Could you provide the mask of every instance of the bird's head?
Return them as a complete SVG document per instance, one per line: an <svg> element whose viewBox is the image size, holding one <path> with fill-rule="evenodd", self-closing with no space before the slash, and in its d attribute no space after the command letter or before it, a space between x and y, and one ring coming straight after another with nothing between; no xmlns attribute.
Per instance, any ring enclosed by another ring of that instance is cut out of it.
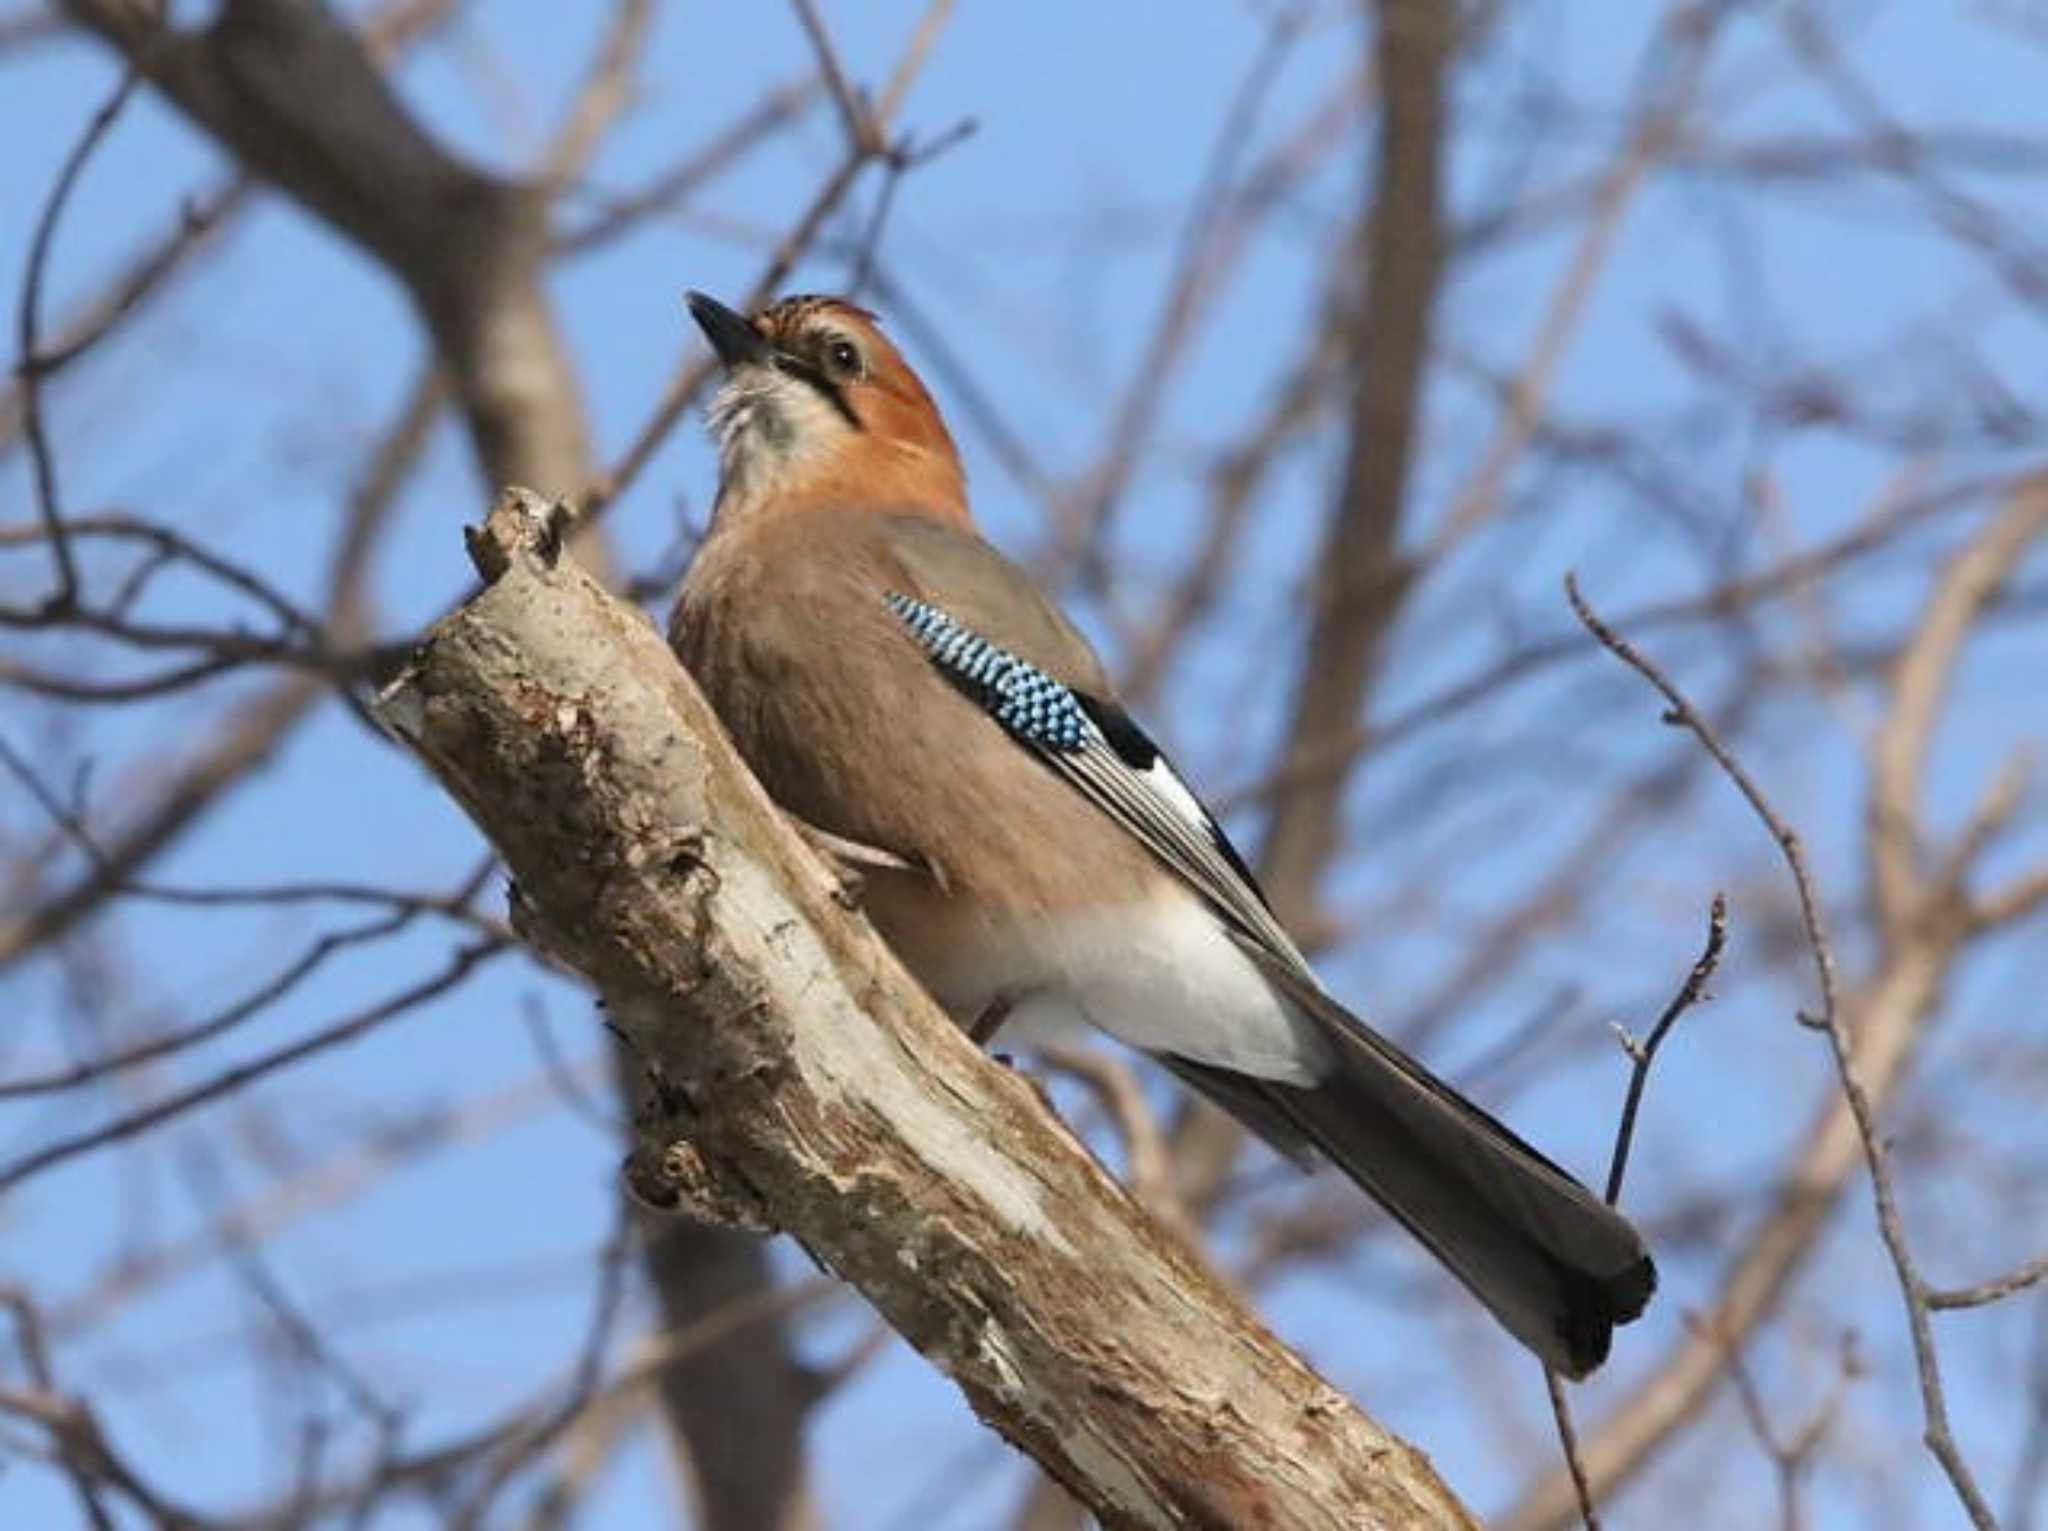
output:
<svg viewBox="0 0 2048 1531"><path fill-rule="evenodd" d="M967 520L964 476L955 446L928 391L866 310L833 296L794 296L779 301L750 320L703 294L691 292L688 307L726 368L726 378L709 406L709 420L720 453L719 517L838 503L917 510Z"/></svg>

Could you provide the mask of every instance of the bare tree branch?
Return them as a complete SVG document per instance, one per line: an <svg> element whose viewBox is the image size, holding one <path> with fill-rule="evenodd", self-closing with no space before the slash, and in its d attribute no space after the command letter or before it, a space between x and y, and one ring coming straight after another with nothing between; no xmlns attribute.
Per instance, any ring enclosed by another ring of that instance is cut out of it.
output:
<svg viewBox="0 0 2048 1531"><path fill-rule="evenodd" d="M1969 1287L1946 1289L1929 1288L1925 1293L1926 1305L1933 1310L1948 1310L1981 1306L2003 1300L2048 1279L2048 1255L2025 1262L2002 1276Z"/></svg>
<svg viewBox="0 0 2048 1531"><path fill-rule="evenodd" d="M1314 601L1283 759L1290 760L1353 728L1383 642L1401 607L1409 576L1397 550L1434 302L1443 256L1441 193L1446 78L1457 40L1457 11L1425 0L1388 0L1380 6L1374 36L1382 110L1377 176L1363 240L1367 284L1350 327L1356 371L1344 475L1317 572ZM1341 841L1341 778L1302 784L1276 806L1259 862L1262 881L1285 923L1314 939L1318 883Z"/></svg>
<svg viewBox="0 0 2048 1531"><path fill-rule="evenodd" d="M461 984L477 966L511 949L503 939L483 938L457 949L436 973L367 1008L340 1019L295 1042L246 1063L235 1065L193 1086L173 1091L155 1102L126 1113L106 1124L48 1142L0 1168L0 1193L10 1191L45 1170L152 1129L188 1111L231 1096L251 1082L337 1046L344 1045L442 995Z"/></svg>
<svg viewBox="0 0 2048 1531"><path fill-rule="evenodd" d="M1724 895L1715 893L1710 909L1707 934L1702 951L1675 995L1641 1042L1622 1032L1621 1039L1633 1065L1615 1139L1604 1195L1609 1205L1618 1203L1626 1172L1640 1105L1657 1053L1678 1020L1705 997L1706 987L1718 967L1726 938L1727 905Z"/></svg>
<svg viewBox="0 0 2048 1531"><path fill-rule="evenodd" d="M1625 1179L1642 1097L1658 1052L1678 1020L1704 997L1706 988L1719 964L1726 938L1726 900L1716 892L1710 908L1707 934L1701 953L1678 990L1641 1042L1617 1026L1619 1038L1633 1065L1616 1134L1603 1196L1610 1205L1617 1204ZM1546 1389L1554 1423L1585 1531L1600 1531L1594 1494L1581 1454L1577 1432L1561 1376L1545 1368ZM1576 586L1570 588L1576 603Z"/></svg>
<svg viewBox="0 0 2048 1531"><path fill-rule="evenodd" d="M1376 171L1366 190L1372 204L1360 241L1367 265L1364 293L1344 335L1356 381L1350 397L1344 477L1316 565L1313 606L1280 759L1289 763L1351 731L1409 582L1397 548L1428 344L1429 320L1443 261L1441 172L1446 82L1458 40L1458 12L1427 0L1383 0L1371 40L1382 106ZM1347 773L1339 772L1291 788L1275 800L1258 863L1261 882L1283 923L1310 947L1322 938L1319 883L1341 849L1341 800ZM1184 1199L1198 1211L1220 1190L1243 1138L1233 1119L1202 1101L1185 1108L1173 1132L1177 1174Z"/></svg>
<svg viewBox="0 0 2048 1531"><path fill-rule="evenodd" d="M208 725L205 744L167 774L159 760L149 764L146 805L122 822L114 834L94 837L98 849L88 870L74 882L0 923L0 970L65 934L130 884L145 865L199 822L222 796L267 761L328 693L328 677L311 672L288 675L237 704ZM329 641L347 645L363 633L368 614L363 588L374 549L388 526L400 487L419 459L442 401L439 383L430 369L415 380L391 423L373 445L361 477L348 496L327 579Z"/></svg>
<svg viewBox="0 0 2048 1531"><path fill-rule="evenodd" d="M659 405L587 387L569 346L614 306L591 296L629 240L676 272L730 244L757 252L766 297L804 263L873 301L927 371L1000 519L1006 477L1053 522L1092 486L1145 515L1078 567L1132 703L1163 709L1178 755L1281 853L1290 814L1335 803L1281 882L1303 934L1372 988L1383 1023L1580 1154L1602 1146L1541 1116L1613 1059L1598 1014L1654 1015L1667 998L1611 952L1686 940L1703 881L1732 888L1743 948L1686 1079L1661 1079L1657 1194L1639 1209L1672 1288L1700 1304L1622 1349L1565 1465L1548 1460L1539 1393L1361 1200L1273 1163L1240 1168L1235 1126L1198 1108L1161 1134L1149 1081L1091 1053L1072 1060L1141 1204L1220 1231L1230 1279L1292 1317L1304 1282L1398 1315L1400 1345L1314 1330L1348 1378L1464 1422L1443 1445L1542 1470L1506 1520L1525 1531L1712 1472L1768 1522L1948 1470L1874 1438L1945 1395L1965 1436L1998 1391L2015 1453L1971 1463L2018 1528L2048 1475L2044 1254L2028 1240L2048 1050L2007 1014L2036 991L2048 877L2026 669L2048 602L2038 543L1986 550L2018 455L2048 451L2048 414L2016 379L2011 320L2048 306L2048 263L2018 212L2048 135L1951 119L1823 5L1736 30L1727 0L1663 0L1640 51L1562 65L1546 33L1497 4L1269 4L1237 22L1236 88L1149 93L1141 107L1191 162L1161 174L1090 149L1129 103L1063 100L1060 52L986 113L1081 168L997 197L908 173L955 139L902 119L956 7L931 0L891 40L855 11L800 0L747 15L775 57L713 49L642 0L610 0L553 29L576 49L502 48L499 21L456 0L53 0L0 13L18 135L138 74L190 123L122 116L103 153L214 165L138 202L68 140L46 145L52 184L19 220L37 333L0 392L0 460L25 490L0 542L0 965L23 1014L0 1058L15 1155L74 1154L20 1197L32 1294L0 1431L46 1518L177 1524L157 1441L130 1429L144 1395L202 1407L229 1373L264 1395L265 1441L223 1443L221 1496L188 1512L240 1528L417 1518L567 1531L636 1431L664 1432L704 1531L814 1531L846 1490L823 1397L860 1371L888 1331L851 1315L837 1359L808 1363L784 1326L837 1282L794 1278L753 1232L634 1210L650 1281L622 1296L621 1242L404 1269L409 1239L339 1286L298 1262L325 1222L508 1128L629 1134L633 1191L751 1222L644 1047L561 1048L579 1014L528 979L486 1056L509 1082L425 1081L332 1111L331 1059L292 1074L285 1004L346 1025L466 942L512 929L420 845L374 838L289 874L239 872L233 806L335 796L332 737L405 662L420 577L388 556L421 529L397 495L452 406L486 472L527 473L631 517L632 600L657 601L681 574L698 518L657 488L677 427L712 375L692 350ZM1545 567L1575 556L1627 598L1601 619L1659 666L1778 808L1803 791L1795 879L1726 827L1758 808L1713 786L1714 755L1621 726L1642 695L1542 599ZM591 1315L545 1378L510 1395L456 1366L422 1386L369 1331L472 1295L586 1294ZM291 291L305 239L349 242L394 273L427 338L408 356L384 324L251 332L219 311ZM1051 288L1138 322L1147 386L1089 398L1040 331ZM904 1527L987 1492L999 1444L948 1420L920 1492L915 1448L878 1461ZM392 379L391 424L322 496L355 377ZM190 1278L254 1305L171 1334L125 1315ZM75 1192L109 1204L72 1263L38 1260L37 1228ZM1765 1070L1739 1039L1804 972L1816 1028L1774 1027ZM1740 1166L1703 1147L1734 1097L1774 1115ZM452 63L378 80L396 48L461 15ZM1087 1510L1037 1473L1019 1531L1078 1527ZM1250 254L1311 297L1213 301ZM2032 38L1975 4L1938 24L1957 48ZM1015 68L991 25L962 6L964 64ZM1303 643L1290 699L1265 667L1216 656ZM1883 1351L1860 1393L1834 1341L1852 1328ZM197 1218L159 1218L161 1178L197 1175ZM1868 1241L1843 1190L1869 1171L1884 1227ZM605 463L556 399L604 409ZM1306 705L1346 665L1364 676L1349 706ZM1420 223L1423 151L1452 188ZM705 62L749 71L705 96L686 83ZM100 39L116 44L79 99L71 71ZM474 1417L424 1443L414 1427L468 1403ZM39 382L40 465L20 405ZM668 1338L616 1344L615 1318ZM356 991L392 940L383 989ZM1409 395L1405 424L1363 407ZM588 1094L610 1068L623 1106Z"/></svg>
<svg viewBox="0 0 2048 1531"><path fill-rule="evenodd" d="M841 206L863 171L876 162L887 163L894 152L886 140L891 114L925 59L951 9L951 0L933 0L906 44L880 108L859 114L860 127L849 130L847 151L787 233L778 242L758 280L741 303L743 310L758 306L778 290L790 272L818 238L827 219ZM614 466L583 487L577 498L580 521L587 522L602 514L638 477L714 375L713 361L700 357L680 370ZM811 30L812 42L821 51L821 71L841 78L842 113L849 109L842 71L820 24ZM500 475L497 482L520 481L517 475Z"/></svg>
<svg viewBox="0 0 2048 1531"><path fill-rule="evenodd" d="M1919 776L1959 648L1987 602L2029 544L2048 531L2048 479L2028 479L1944 571L1899 666L1878 743L1869 838L1874 880L1889 882L1881 900L1886 965L1866 990L1838 1000L1834 956L1801 842L1715 730L1660 669L1594 616L1572 585L1573 606L1599 640L1653 684L1670 706L1668 721L1691 730L1736 785L1781 849L1795 884L1820 988L1820 1012L1811 1020L1829 1039L1842 1090L1826 1107L1781 1194L1781 1209L1753 1239L1706 1324L1612 1418L1587 1451L1588 1476L1605 1490L1702 1403L1727 1348L1736 1344L1796 1267L1857 1161L1871 1173L1879 1227L1905 1302L1926 1418L1926 1441L1975 1526L1995 1525L1988 1502L1953 1439L1926 1294L1903 1229L1877 1115L1902 1080L1920 1021L1932 1005L1960 937L1958 910L1939 907L1912 856L1921 816ZM1502 1522L1510 1526L1554 1526L1563 1521L1565 1485L1552 1478Z"/></svg>
<svg viewBox="0 0 2048 1531"><path fill-rule="evenodd" d="M1470 1524L1418 1455L1382 1434L1268 1336L1214 1278L1190 1262L1045 1114L1031 1088L983 1058L834 899L834 882L739 767L707 707L650 627L559 555L559 521L532 496L511 492L471 544L490 588L433 634L378 707L495 840L518 881L529 927L593 978L650 1076L669 1120L649 1124L656 1139L679 1134L704 1177L694 1192L767 1213L870 1298L893 1325L960 1384L980 1413L1116 1526L1273 1523L1299 1526Z"/></svg>
<svg viewBox="0 0 2048 1531"><path fill-rule="evenodd" d="M1432 537L1430 557L1441 557L1500 507L1510 473L1533 434L1563 355L1594 291L1632 198L1658 160L1672 148L1696 99L1717 30L1731 7L1682 0L1668 9L1650 48L1676 78L1656 90L1595 190L1578 245L1551 298L1526 359L1509 390L1505 415L1464 487L1456 495L1444 521Z"/></svg>
<svg viewBox="0 0 2048 1531"><path fill-rule="evenodd" d="M174 104L257 174L280 188L376 256L409 290L437 343L487 478L551 484L564 493L581 481L588 456L582 402L541 286L548 245L545 192L491 177L456 161L408 116L370 58L363 40L321 4L270 5L258 0L229 0L210 27L180 32L131 0L64 0L68 14L113 45Z"/></svg>
<svg viewBox="0 0 2048 1531"><path fill-rule="evenodd" d="M602 247L654 216L674 207L743 157L746 152L798 118L816 98L815 81L804 80L777 87L765 93L756 106L705 145L637 191L599 199L596 212L586 222L562 235L554 247L560 256L580 256Z"/></svg>
<svg viewBox="0 0 2048 1531"><path fill-rule="evenodd" d="M60 502L56 468L40 406L40 379L51 363L40 354L38 338L41 295L51 244L63 209L84 168L140 82L131 67L92 118L59 171L31 237L27 272L17 309L16 331L22 415L35 472L36 496L56 572L56 587L42 604L45 614L62 615L76 603L79 578Z"/></svg>
<svg viewBox="0 0 2048 1531"><path fill-rule="evenodd" d="M163 294L174 276L192 271L199 251L220 246L222 237L258 199L254 179L240 171L228 173L185 198L169 227L139 245L100 290L77 302L57 325L55 336L43 351L43 373L56 372L89 350L147 300ZM362 25L365 45L373 58L386 63L449 19L459 0L389 0L371 13ZM22 425L23 379L18 377L0 391L0 455L12 448ZM65 30L64 20L52 12L45 17L50 30ZM0 50L6 47L5 24L0 22Z"/></svg>

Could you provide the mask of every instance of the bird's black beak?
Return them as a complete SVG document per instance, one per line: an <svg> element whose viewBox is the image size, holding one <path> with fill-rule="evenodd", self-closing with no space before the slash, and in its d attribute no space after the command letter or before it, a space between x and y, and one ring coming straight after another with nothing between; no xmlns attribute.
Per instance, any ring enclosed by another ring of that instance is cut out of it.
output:
<svg viewBox="0 0 2048 1531"><path fill-rule="evenodd" d="M750 322L743 316L701 292L689 291L687 301L691 313L728 371L747 364L762 364L769 360L770 350L766 341Z"/></svg>

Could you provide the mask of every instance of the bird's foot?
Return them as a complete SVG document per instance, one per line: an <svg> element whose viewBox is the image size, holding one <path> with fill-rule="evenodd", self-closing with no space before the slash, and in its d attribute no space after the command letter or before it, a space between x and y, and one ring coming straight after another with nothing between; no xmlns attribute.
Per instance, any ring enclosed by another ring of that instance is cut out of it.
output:
<svg viewBox="0 0 2048 1531"><path fill-rule="evenodd" d="M986 1007L969 1028L968 1034L978 1047L985 1048L1010 1015L1014 1007L1014 999L1006 995L999 995Z"/></svg>

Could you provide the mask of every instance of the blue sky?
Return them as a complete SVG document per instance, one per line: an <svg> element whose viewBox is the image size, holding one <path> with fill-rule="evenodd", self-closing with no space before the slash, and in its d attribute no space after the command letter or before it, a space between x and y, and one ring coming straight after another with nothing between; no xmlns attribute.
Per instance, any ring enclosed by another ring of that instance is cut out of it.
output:
<svg viewBox="0 0 2048 1531"><path fill-rule="evenodd" d="M1655 177L1632 204L1551 398L1556 422L1637 432L1702 508L1690 524L1595 468L1552 462L1512 480L1508 508L1417 593L1374 710L1393 718L1530 636L1565 632L1564 570L1611 612L1705 588L1703 542L1753 567L1852 525L1910 454L1770 423L1686 366L1670 337L1689 322L1759 370L1841 366L1876 395L1954 423L1983 367L2025 401L2044 377L2043 319L1886 179L1753 190L1703 167ZM608 1235L617 1135L549 1089L536 1026L571 1060L595 1056L592 1012L577 991L507 957L448 1000L115 1155L52 1171L8 1204L1 1264L61 1307L97 1289L118 1254L176 1248L226 1205L292 1198L266 1248L278 1275L431 1441L557 1376L588 1322L591 1256ZM1261 43L1263 7L963 5L905 103L901 125L928 138L972 117L977 131L901 187L881 256L1055 480L1085 472L1138 359L1222 113ZM192 280L53 391L51 418L71 505L145 511L316 597L343 477L406 388L422 346L411 312L383 273L294 209L268 200ZM1603 1023L1646 1015L1691 958L1709 891L1735 894L1738 932L1717 1005L1680 1037L1639 1148L1637 1195L1675 1184L1749 1198L1824 1087L1825 1057L1787 1018L1799 995L1753 931L1781 904L1766 843L1717 784L1703 784L1616 858L1613 892L1430 1043L1447 1068L1481 1057L1561 983L1581 989L1557 1045L1581 1058L1504 1104L1531 1135L1589 1174L1602 1165L1621 1077ZM1353 838L1330 895L1347 934L1326 965L1334 987L1379 1017L1402 1017L1618 784L1675 746L1615 667L1572 665L1370 761L1348 800ZM1355 215L1364 139L1352 131L1266 222L1169 389L1119 522L1117 603L1142 611L1179 569L1202 510L1207 453L1255 420L1319 312L1324 271ZM1414 1317L1422 1263L1384 1237L1270 1291L1272 1321L1383 1420L1421 1442L1476 1507L1496 1506L1553 1452L1534 1369L1506 1365L1516 1387L1481 1401L1444 1357L1500 1368L1505 1344L1470 1313ZM836 120L822 105L683 209L552 281L604 459L615 457L696 340L680 306L686 286L736 298L840 153ZM254 1318L244 1288L215 1260L105 1308L58 1352L65 1380L103 1402L120 1439L174 1491L209 1507L280 1487L285 1421L260 1370L216 1360ZM331 877L448 887L475 862L475 833L409 763L332 705L155 874L193 886ZM1548 2L1516 7L1459 87L1451 206L1470 215L1514 185L1560 185L1607 162L1653 51L1650 8ZM71 954L0 979L0 1071L45 1067L93 1036L202 1014L252 986L347 912L203 913L125 904ZM1158 730L1219 794L1253 777L1282 720L1308 556L1327 505L1338 438L1326 425L1275 473L1221 611L1153 711ZM1853 1470L1821 1485L1818 1523L1864 1525L1874 1501L1938 1526L1953 1512L1920 1456L1906 1359L1860 1186L1815 1264L1848 1295L1803 1289L1752 1363L1792 1415L1825 1384L1836 1332L1854 1323L1871 1363L1841 1431ZM1027 1479L919 1359L895 1346L821 1409L812 1439L833 1526L994 1525ZM1952 991L1920 1101L1968 1101L1959 1130L2015 1152L2009 1191L1916 1201L1940 1280L1976 1279L2028 1253L2023 1230L2048 1226L2026 1093L1983 1089L1975 1066L2010 1033L2040 1038L2041 961L2011 937L1980 953ZM417 51L398 73L405 98L452 147L509 173L532 161L582 71L602 10L495 3ZM792 13L765 5L664 10L638 102L591 172L592 191L631 189L810 61ZM1895 4L1834 8L1858 67L1902 122L2039 137L2048 126L2043 50L1946 8ZM47 311L58 314L220 167L215 151L145 95L92 164L58 238ZM1756 725L1758 762L1855 920L1859 718L1786 685ZM0 64L0 229L26 230L62 157L116 76L97 48L67 41ZM107 817L248 682L226 681L195 699L85 714L59 730L42 707L0 696L0 729L60 777L94 759L89 801ZM456 527L482 504L466 444L444 423L378 560L379 632L400 634L440 609L466 578ZM2012 625L1973 651L1931 782L1937 817L1953 822L2014 744L2038 735L2039 625ZM140 1098L256 1054L430 973L460 935L425 925L325 970L246 1034L131 1083ZM1462 267L1440 310L1439 349L1511 368L1535 330L1576 242L1573 223ZM1841 114L1796 76L1763 6L1714 55L1702 115L1721 145L1842 130ZM1947 1320L1964 1442L1993 1486L2014 1471L2023 1314ZM630 567L647 566L707 507L713 466L695 424L675 434L608 520ZM1426 535L1496 429L1495 404L1448 365L1432 381L1414 490ZM1326 11L1296 41L1243 154L1282 142L1359 64L1355 24ZM1615 1505L1616 1525L1646 1524L1711 1484L1740 1524L1770 1511L1764 1462L1680 1452ZM1833 612L1847 634L1894 631L1962 526L1943 524L1864 570ZM1042 507L955 409L979 515L999 543L1028 557L1049 543ZM656 1441L644 1432L606 1479L586 1526L642 1526L673 1498ZM825 6L854 78L885 78L918 5ZM0 1105L0 1158L135 1102L113 1092ZM1653 1357L1712 1288L1716 1250L1666 1264L1666 1293L1616 1361ZM72 1504L44 1473L0 1473L9 1524L64 1525ZM1724 638L1690 636L1662 651L1713 704L1733 674ZM2033 180L1959 172L2035 243L2046 236ZM397 1175L345 1181L378 1133L441 1135ZM843 1301L807 1322L802 1342L822 1360L859 1341L871 1320ZM1994 445L1943 453L1931 472L1993 472L2021 460ZM1779 486L1783 525L1745 513L1742 484L1766 468ZM0 792L0 829L17 845L41 830L32 805ZM20 456L0 465L0 515L31 514ZM840 287L845 264L828 252L801 266L792 289ZM1417 783L1462 780L1451 806L1415 814ZM1076 609L1114 655L1118 613L1082 599ZM2038 814L1994 870L2042 854ZM1776 611L1756 636L1792 647L1797 623ZM8 594L41 571L9 554Z"/></svg>

